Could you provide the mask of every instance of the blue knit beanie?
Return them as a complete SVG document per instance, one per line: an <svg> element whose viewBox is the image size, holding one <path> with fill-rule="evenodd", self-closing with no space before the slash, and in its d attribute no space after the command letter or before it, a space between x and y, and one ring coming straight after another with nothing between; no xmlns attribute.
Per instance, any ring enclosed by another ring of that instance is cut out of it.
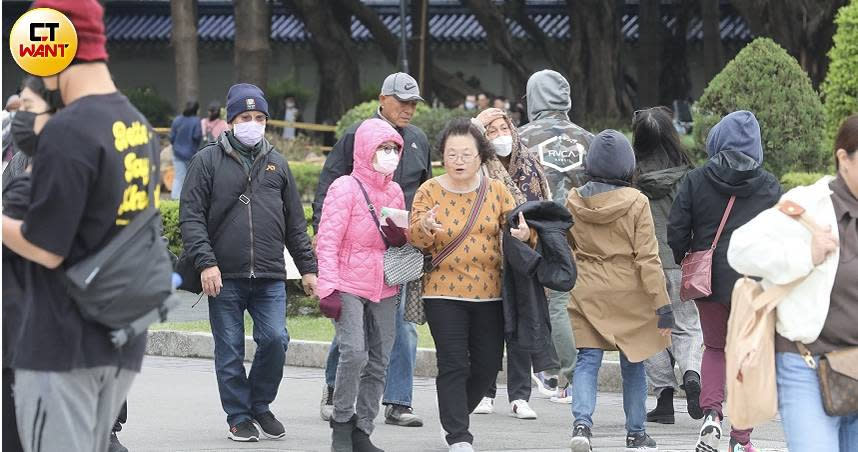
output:
<svg viewBox="0 0 858 452"><path fill-rule="evenodd" d="M227 122L232 122L235 117L246 111L259 111L270 117L268 110L268 105L263 93L259 88L251 84L241 83L231 86L228 92L226 105L227 113Z"/></svg>
<svg viewBox="0 0 858 452"><path fill-rule="evenodd" d="M627 138L621 133L615 130L607 129L598 134L592 141L586 154L584 164L586 173L593 179L612 182L630 182L636 166L636 161L633 149Z"/></svg>

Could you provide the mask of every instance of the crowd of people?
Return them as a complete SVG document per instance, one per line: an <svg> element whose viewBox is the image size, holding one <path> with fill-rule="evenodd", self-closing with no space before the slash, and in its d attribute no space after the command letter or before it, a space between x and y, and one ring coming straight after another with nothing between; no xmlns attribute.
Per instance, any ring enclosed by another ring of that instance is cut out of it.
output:
<svg viewBox="0 0 858 452"><path fill-rule="evenodd" d="M571 451L588 452L600 446L595 422L599 371L605 351L619 351L627 451L658 451L646 423L675 423L674 396L682 388L690 416L702 422L694 446L697 452L721 450L732 291L742 274L760 279L764 288L788 286L777 314L775 352L778 403L790 451L852 451L858 449L858 406L831 413L815 366L858 348L858 114L845 119L833 143L837 174L784 193L777 179L765 169L760 126L752 111L732 111L710 130L705 145L708 158L697 168L681 144L669 109L658 106L634 112L631 141L615 129L590 133L570 120L571 84L558 72L543 69L529 77L525 107L481 94L465 98L466 117L450 120L439 139L444 174L433 178L429 139L410 122L422 98L416 79L405 73L389 74L382 83L377 113L346 130L327 158L316 190L310 239L299 193L286 159L264 135L270 114L264 91L243 82L229 88L224 106L214 102L200 121L197 102L190 102L171 127L183 252L174 265L186 288L207 295L214 346L214 367L229 440L244 442L284 438L287 429L269 408L279 392L288 344L284 247L295 261L305 293L318 297L322 312L333 320L336 333L328 354L319 416L330 425L332 452L376 452L374 422L382 407L385 424L419 428L426 422L412 407L417 334L414 322L425 317L436 347L438 410L449 451L474 451L469 415L494 412L498 375L506 362L509 416L530 421L539 416L529 404L533 384L554 402L571 404ZM82 315L66 289L65 268L98 250L149 206L157 206L159 153L150 125L114 86L108 70L101 6L95 1L38 0L34 5L59 9L71 19L81 39L74 63L56 76L25 78L7 132L18 151L3 174L3 450L122 451L117 434L128 416L125 398L142 363L147 335L138 334L118 349L105 326ZM698 252L709 252L711 291L689 298L683 261ZM397 285L394 250L417 252L421 276ZM752 430L733 428L727 444L731 452L753 452ZM251 316L256 352L249 373L244 368L244 312ZM799 204L805 218L823 225L809 230L783 212L784 200ZM298 118L294 99L286 99L286 120ZM658 398L654 410L645 409L649 384ZM526 126L515 116L526 108Z"/></svg>

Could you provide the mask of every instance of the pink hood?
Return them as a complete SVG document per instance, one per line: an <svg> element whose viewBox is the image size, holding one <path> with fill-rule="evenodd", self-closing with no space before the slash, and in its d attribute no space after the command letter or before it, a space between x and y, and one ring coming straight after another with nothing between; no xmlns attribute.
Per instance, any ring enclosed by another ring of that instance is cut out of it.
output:
<svg viewBox="0 0 858 452"><path fill-rule="evenodd" d="M392 141L400 147L400 159L403 143L402 138L390 124L380 119L374 118L365 121L359 126L355 134L354 143L354 160L352 176L356 177L365 184L370 184L381 189L392 181L393 175L384 175L378 172L373 168L372 161L378 146L387 141Z"/></svg>
<svg viewBox="0 0 858 452"><path fill-rule="evenodd" d="M351 176L339 177L329 188L324 203L316 241L316 251L319 267L317 295L322 299L335 291L345 292L376 302L396 295L398 288L385 285L383 271L383 260L386 247L357 182L362 183L376 211L380 214L382 207L405 209L404 195L399 185L392 181L392 175L382 175L373 169L372 160L378 146L387 141L393 141L402 147L403 140L391 125L379 119L371 119L363 122L356 132L354 142L354 168Z"/></svg>

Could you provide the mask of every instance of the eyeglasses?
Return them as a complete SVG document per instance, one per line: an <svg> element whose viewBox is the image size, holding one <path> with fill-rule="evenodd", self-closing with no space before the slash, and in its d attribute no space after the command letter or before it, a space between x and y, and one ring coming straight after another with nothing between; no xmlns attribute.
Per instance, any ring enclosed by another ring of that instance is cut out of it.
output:
<svg viewBox="0 0 858 452"><path fill-rule="evenodd" d="M377 148L377 151L380 151L388 154L392 153L396 153L400 150L398 146L381 146Z"/></svg>
<svg viewBox="0 0 858 452"><path fill-rule="evenodd" d="M444 157L446 161L450 162L454 162L460 159L464 163L469 163L473 161L477 156L477 154L463 154L461 155L451 154Z"/></svg>

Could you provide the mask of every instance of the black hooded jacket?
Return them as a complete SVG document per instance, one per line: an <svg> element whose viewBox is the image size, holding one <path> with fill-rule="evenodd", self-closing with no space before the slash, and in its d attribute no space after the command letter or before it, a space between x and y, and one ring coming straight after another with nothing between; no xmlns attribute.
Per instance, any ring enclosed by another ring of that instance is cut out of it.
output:
<svg viewBox="0 0 858 452"><path fill-rule="evenodd" d="M711 246L730 197L736 195L733 208L715 250L712 267L712 295L699 301L716 301L729 306L733 287L740 275L728 265L727 252L732 232L778 202L782 192L780 185L775 176L759 167L754 160L738 151L723 151L713 157L703 166L688 173L685 179L680 185L674 204L670 212L667 236L676 263L680 264L686 253L705 250Z"/></svg>
<svg viewBox="0 0 858 452"><path fill-rule="evenodd" d="M221 135L217 142L210 143L195 154L189 165L180 203L180 221L184 250L193 260L194 268L198 271L217 265L224 279L253 278L286 279L284 244L301 274L317 273L317 265L307 232L307 226L297 186L285 158L265 139L260 143L261 147L249 171L245 167L241 157L228 138L229 132ZM249 179L251 190L246 203L240 200Z"/></svg>
<svg viewBox="0 0 858 452"><path fill-rule="evenodd" d="M678 269L679 265L674 262L673 254L667 240L667 230L669 214L673 205L677 190L682 179L694 167L688 166L679 166L670 168L641 172L636 180L636 187L649 198L656 236L658 241L661 264L664 269ZM638 168L645 169L642 161Z"/></svg>
<svg viewBox="0 0 858 452"><path fill-rule="evenodd" d="M509 213L503 239L504 268L502 293L504 314L504 330L507 341L516 344L521 350L532 353L534 372L559 367L559 362L551 336L551 328L545 288L568 293L574 286L577 274L575 263L567 241L567 235L573 224L572 216L566 208L552 201L531 201L523 204ZM535 249L513 237L510 232L510 225L517 225L519 212L523 213L531 231L537 233L538 239Z"/></svg>

